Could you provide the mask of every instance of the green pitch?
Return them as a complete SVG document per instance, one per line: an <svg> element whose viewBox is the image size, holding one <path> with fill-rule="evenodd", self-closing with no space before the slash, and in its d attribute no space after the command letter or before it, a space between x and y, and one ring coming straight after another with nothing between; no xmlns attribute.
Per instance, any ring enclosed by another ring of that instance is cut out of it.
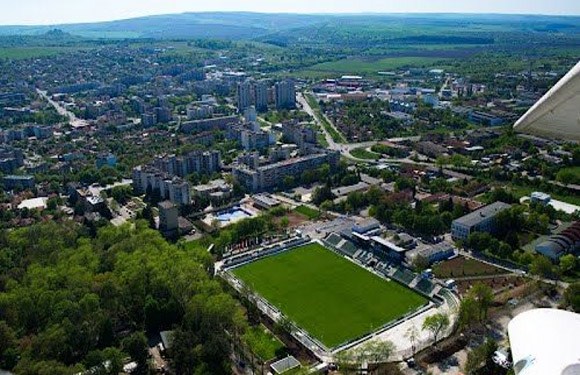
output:
<svg viewBox="0 0 580 375"><path fill-rule="evenodd" d="M318 244L310 244L281 254L265 258L233 270L233 274L276 307L297 324L330 348L370 332L408 312L415 310L427 302L425 298L409 289L393 281L386 281Z"/></svg>

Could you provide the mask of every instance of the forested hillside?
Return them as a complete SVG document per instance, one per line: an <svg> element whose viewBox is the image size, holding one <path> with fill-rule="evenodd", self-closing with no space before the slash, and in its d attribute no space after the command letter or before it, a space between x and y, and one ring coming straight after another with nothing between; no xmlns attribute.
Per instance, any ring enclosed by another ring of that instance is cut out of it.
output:
<svg viewBox="0 0 580 375"><path fill-rule="evenodd" d="M49 222L9 232L0 232L0 366L20 374L71 374L96 366L100 374L116 374L128 356L139 364L138 373L147 373L147 337L165 329L178 328L174 339L187 338L180 343L179 360L173 361L175 370L187 368L183 373L210 374L229 373L229 342L225 335L244 332L245 319L237 304L211 276L211 260L203 251L185 250L169 244L155 231L149 229L144 222L120 227L106 226L92 239L80 226L71 222L59 224ZM108 360L112 365L107 369L102 364Z"/></svg>

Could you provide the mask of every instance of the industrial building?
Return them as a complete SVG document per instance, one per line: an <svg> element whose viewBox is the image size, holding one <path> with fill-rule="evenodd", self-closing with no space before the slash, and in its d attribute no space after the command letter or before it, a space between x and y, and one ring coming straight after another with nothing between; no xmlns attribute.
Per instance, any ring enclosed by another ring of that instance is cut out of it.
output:
<svg viewBox="0 0 580 375"><path fill-rule="evenodd" d="M553 261L556 262L563 256L570 253L576 253L580 248L580 222L575 222L559 233L551 236L546 240L536 245L535 251L549 258Z"/></svg>

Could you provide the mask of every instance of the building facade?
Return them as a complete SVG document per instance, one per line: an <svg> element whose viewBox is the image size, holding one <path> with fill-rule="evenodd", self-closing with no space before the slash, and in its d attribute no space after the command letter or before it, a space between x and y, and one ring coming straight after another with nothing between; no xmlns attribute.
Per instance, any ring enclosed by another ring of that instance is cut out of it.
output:
<svg viewBox="0 0 580 375"><path fill-rule="evenodd" d="M495 216L500 212L511 207L511 205L501 202L496 202L479 209L473 212L455 220L452 223L452 239L463 240L467 239L470 234L477 231L492 233L495 231Z"/></svg>
<svg viewBox="0 0 580 375"><path fill-rule="evenodd" d="M237 88L237 93L236 97L237 103L237 108L239 113L243 113L244 110L248 108L252 105L252 84L248 81L238 83Z"/></svg>
<svg viewBox="0 0 580 375"><path fill-rule="evenodd" d="M290 80L284 80L286 81L277 82L275 85L275 97L276 107L278 110L287 109L294 109L296 106L296 94L294 82Z"/></svg>
<svg viewBox="0 0 580 375"><path fill-rule="evenodd" d="M270 190L276 187L282 186L284 178L288 176L299 178L304 171L317 168L324 164L330 164L332 168L337 165L340 158L340 153L333 151L326 151L286 160L279 162L262 166L252 169L245 165L239 165L232 170L233 177L243 186L248 190L254 192L258 192Z"/></svg>

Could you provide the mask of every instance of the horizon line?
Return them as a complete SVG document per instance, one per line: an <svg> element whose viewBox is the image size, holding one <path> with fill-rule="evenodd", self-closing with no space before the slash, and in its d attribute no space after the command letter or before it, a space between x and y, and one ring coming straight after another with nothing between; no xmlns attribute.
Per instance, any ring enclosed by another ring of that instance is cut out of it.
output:
<svg viewBox="0 0 580 375"><path fill-rule="evenodd" d="M208 10L204 11L190 11L171 13L162 13L148 14L124 18L105 19L90 21L75 21L55 23L36 23L4 24L0 23L0 27L51 27L105 23L119 22L144 18L185 15L190 14L246 14L269 15L286 15L309 16L381 16L396 15L400 16L411 15L450 15L459 16L463 15L474 16L516 16L539 17L563 17L576 18L580 17L580 13L576 14L546 13L527 13L505 12L408 12L374 12L370 11L354 12L315 12L311 13L301 12L284 12L252 11L234 10L230 11L220 10Z"/></svg>

